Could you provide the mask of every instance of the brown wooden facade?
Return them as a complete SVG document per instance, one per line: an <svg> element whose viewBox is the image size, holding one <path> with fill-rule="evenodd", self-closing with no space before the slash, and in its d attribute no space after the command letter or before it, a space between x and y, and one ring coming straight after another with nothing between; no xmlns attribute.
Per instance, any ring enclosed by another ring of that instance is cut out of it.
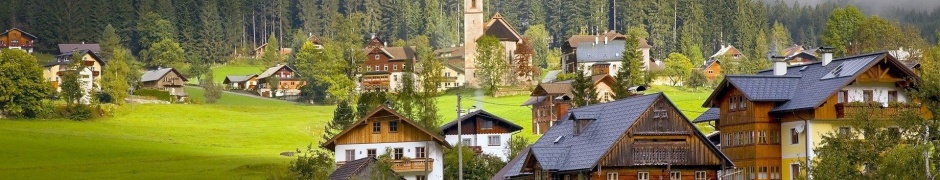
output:
<svg viewBox="0 0 940 180"><path fill-rule="evenodd" d="M38 38L17 28L12 29L8 30L2 34L0 34L0 48L19 48L31 52L33 47L33 43Z"/></svg>
<svg viewBox="0 0 940 180"><path fill-rule="evenodd" d="M705 76L707 80L712 81L713 81L722 75L721 66L719 61L714 61L716 62L713 62L703 69L702 68L702 72Z"/></svg>
<svg viewBox="0 0 940 180"><path fill-rule="evenodd" d="M512 133L511 127L501 122L490 120L481 117L477 117L472 120L465 120L460 122L462 127L461 133L466 134L495 134ZM456 126L452 128L442 129L444 135L457 135L458 133ZM488 122L492 122L493 126L489 128L484 128L483 124Z"/></svg>
<svg viewBox="0 0 940 180"><path fill-rule="evenodd" d="M765 168L769 171L774 171L779 172L781 164L780 127L779 121L774 121L768 114L774 106L774 102L755 102L749 101L743 93L736 89L732 89L721 97L722 101L718 101L721 113L717 129L720 129L721 149L735 164L736 168L740 169L744 177L749 177L751 173L756 172L756 169Z"/></svg>
<svg viewBox="0 0 940 180"><path fill-rule="evenodd" d="M385 106L382 106L366 117L361 119L354 123L348 128L323 144L322 146L332 150L336 145L347 144L363 144L384 143L407 142L437 141L439 143L448 147L446 141L436 133L431 132L419 126L410 120L404 118L399 114L393 112ZM394 123L396 128L392 128L391 123Z"/></svg>
<svg viewBox="0 0 940 180"><path fill-rule="evenodd" d="M153 81L141 82L141 88L148 89L154 89L161 90L169 92L173 91L178 92L183 92L183 88L185 85L184 83L188 80L184 76L174 69L172 69L165 74L157 80Z"/></svg>

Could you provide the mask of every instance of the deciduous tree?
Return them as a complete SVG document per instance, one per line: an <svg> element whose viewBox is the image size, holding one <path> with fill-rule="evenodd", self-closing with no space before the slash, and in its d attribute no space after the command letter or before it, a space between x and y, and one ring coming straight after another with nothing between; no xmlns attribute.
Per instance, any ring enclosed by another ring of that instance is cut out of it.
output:
<svg viewBox="0 0 940 180"><path fill-rule="evenodd" d="M35 57L23 51L10 50L0 52L0 84L3 84L3 88L0 88L0 116L33 118L37 117L42 109L42 99L48 96L53 90L49 84L42 78L43 72Z"/></svg>
<svg viewBox="0 0 940 180"><path fill-rule="evenodd" d="M477 76L480 81L481 88L485 89L487 93L493 93L502 82L508 67L508 63L506 61L504 48L500 43L498 39L491 35L486 35L476 40L478 46L476 59L475 61L478 72Z"/></svg>
<svg viewBox="0 0 940 180"><path fill-rule="evenodd" d="M127 78L133 71L129 66L127 62L132 60L129 50L119 46L115 51L102 72L102 77L101 81L102 87L102 92L110 96L112 101L109 103L119 104L123 104L125 99L128 95L128 91L130 87L131 83Z"/></svg>
<svg viewBox="0 0 940 180"><path fill-rule="evenodd" d="M667 65L666 69L663 74L668 77L673 84L673 86L677 86L678 83L685 82L690 75L692 70L692 65L689 60L686 56L678 53L670 53L668 57L665 61Z"/></svg>

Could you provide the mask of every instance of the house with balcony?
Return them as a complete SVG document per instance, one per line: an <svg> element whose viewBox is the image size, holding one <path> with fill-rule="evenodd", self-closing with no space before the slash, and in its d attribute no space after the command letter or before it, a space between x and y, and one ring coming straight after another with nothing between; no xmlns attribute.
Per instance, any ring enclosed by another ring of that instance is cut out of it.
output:
<svg viewBox="0 0 940 180"><path fill-rule="evenodd" d="M188 80L184 75L179 72L174 68L159 68L147 71L143 73L140 79L140 84L139 88L144 89L152 89L164 91L168 92L172 96L178 101L183 101L189 95L184 91L185 84Z"/></svg>
<svg viewBox="0 0 940 180"><path fill-rule="evenodd" d="M821 135L839 131L852 131L847 121L860 112L869 112L873 118L888 120L902 111L910 110L928 115L906 92L912 85L917 75L887 52L870 53L833 59L831 48L819 48L822 55L821 61L789 66L785 57L775 57L773 68L750 75L727 75L702 106L711 109L696 121L712 123L720 133L721 150L736 164L737 169L730 171L728 179L795 179L808 177L802 162L811 162L816 155L814 149L821 145Z"/></svg>
<svg viewBox="0 0 940 180"><path fill-rule="evenodd" d="M527 149L505 166L502 177L492 177L496 179L640 179L644 180L657 179L719 179L721 170L730 168L735 165L692 124L663 93L645 94L611 102L580 107L571 110L554 126Z"/></svg>
<svg viewBox="0 0 940 180"><path fill-rule="evenodd" d="M614 31L609 31L605 33L596 35L575 35L569 38L567 42L562 47L562 56L561 67L567 73L576 73L580 67L585 73L592 75L602 73L606 73L612 76L616 76L616 72L621 68L622 55L627 37ZM656 71L661 70L666 66L660 61L654 60L650 55L650 49L652 48L645 39L636 39L639 43L638 51L642 54L642 58L635 60L644 64L642 66L644 71Z"/></svg>
<svg viewBox="0 0 940 180"><path fill-rule="evenodd" d="M256 77L257 83L254 89L259 95L266 97L296 96L300 94L300 87L304 86L306 82L302 80L297 72L290 66L278 64L276 66L268 68ZM275 84L277 87L272 88Z"/></svg>
<svg viewBox="0 0 940 180"><path fill-rule="evenodd" d="M222 85L223 84L230 90L249 90L254 89L257 85L257 79L258 75L257 74L253 74L251 75L247 75L243 76L233 75L226 76L225 80L224 78Z"/></svg>
<svg viewBox="0 0 940 180"><path fill-rule="evenodd" d="M386 106L382 105L350 125L344 130L325 142L320 146L334 152L336 167L342 167L346 164L362 158L375 157L388 153L392 159L392 170L406 179L412 180L439 179L444 179L443 154L444 150L453 147L438 132L430 131Z"/></svg>
<svg viewBox="0 0 940 180"><path fill-rule="evenodd" d="M61 86L62 75L71 71L77 71L79 74L79 81L81 81L87 97L82 99L84 103L91 99L89 93L100 89L100 80L101 72L106 64L97 54L89 50L76 50L57 55L55 60L47 63L43 65L43 78L55 88L57 92L61 91ZM81 62L75 62L73 55L77 55L78 58L80 58Z"/></svg>
<svg viewBox="0 0 940 180"><path fill-rule="evenodd" d="M29 53L33 53L33 48L34 42L38 39L36 36L16 28L12 28L0 34L0 49L14 49L21 50L25 51Z"/></svg>
<svg viewBox="0 0 940 180"><path fill-rule="evenodd" d="M537 85L530 95L530 98L521 106L532 106L532 133L537 134L544 134L549 128L553 126L564 117L572 106L572 101L573 96L572 89L572 84L573 80L567 80L558 82L542 83ZM601 74L592 76L592 81L599 97L595 97L602 103L609 102L614 100L615 95L612 89L616 84L616 81L611 75Z"/></svg>
<svg viewBox="0 0 940 180"><path fill-rule="evenodd" d="M401 81L404 76L410 76L417 78L417 74L405 72L406 61L412 61L412 64L417 64L417 52L414 47L409 46L401 47L387 47L384 41L378 38L372 38L363 52L367 55L360 67L360 71L359 78L357 82L360 90L364 92L393 92L400 89Z"/></svg>
<svg viewBox="0 0 940 180"><path fill-rule="evenodd" d="M457 146L458 142L478 153L488 154L497 157L505 161L509 160L506 155L510 150L509 143L513 135L517 132L521 131L523 128L507 120L480 109L476 109L452 121L445 124L440 128L446 139L452 146ZM460 123L460 129L458 129L458 123Z"/></svg>
<svg viewBox="0 0 940 180"><path fill-rule="evenodd" d="M742 53L736 48L732 45L722 45L720 49L715 53L708 58L709 59L704 60L702 66L699 68L705 76L708 81L710 82L722 76L721 61L722 57L723 58L739 59L744 57Z"/></svg>

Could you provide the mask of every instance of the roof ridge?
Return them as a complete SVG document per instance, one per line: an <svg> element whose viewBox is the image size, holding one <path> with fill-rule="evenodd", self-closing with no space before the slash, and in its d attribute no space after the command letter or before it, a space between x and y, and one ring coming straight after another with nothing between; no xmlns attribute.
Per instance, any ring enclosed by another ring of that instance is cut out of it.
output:
<svg viewBox="0 0 940 180"><path fill-rule="evenodd" d="M880 51L876 52L872 52L863 54L859 54L850 56L846 56L831 60L834 61L832 62L847 60L862 57L877 55L881 55L889 52L887 51ZM823 63L820 61L815 61L817 62L805 63L806 64L790 65L786 67L788 68L799 67L813 65ZM759 71L757 73L773 71L772 67L771 69L767 69Z"/></svg>

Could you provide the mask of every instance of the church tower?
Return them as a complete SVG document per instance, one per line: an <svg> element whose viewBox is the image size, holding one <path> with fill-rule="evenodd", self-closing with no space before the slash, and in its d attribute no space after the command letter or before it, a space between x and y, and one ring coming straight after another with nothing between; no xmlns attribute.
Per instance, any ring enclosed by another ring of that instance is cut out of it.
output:
<svg viewBox="0 0 940 180"><path fill-rule="evenodd" d="M465 13L463 23L464 55L465 60L464 63L466 84L470 87L479 87L479 82L476 77L475 73L476 67L475 69L476 52L477 46L475 41L484 34L483 0L463 0Z"/></svg>

